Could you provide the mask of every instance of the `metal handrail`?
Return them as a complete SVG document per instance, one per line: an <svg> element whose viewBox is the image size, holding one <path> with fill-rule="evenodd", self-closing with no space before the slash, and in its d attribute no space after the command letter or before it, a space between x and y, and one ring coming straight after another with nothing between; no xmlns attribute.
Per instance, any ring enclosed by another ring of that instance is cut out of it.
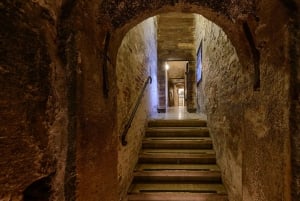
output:
<svg viewBox="0 0 300 201"><path fill-rule="evenodd" d="M145 82L142 90L140 94L133 110L131 113L130 117L126 124L121 137L121 141L123 146L127 145L126 137L129 129L130 128L134 117L139 106L141 102L141 100L145 91L146 88L149 82L150 84L152 83L152 79L149 75Z"/></svg>

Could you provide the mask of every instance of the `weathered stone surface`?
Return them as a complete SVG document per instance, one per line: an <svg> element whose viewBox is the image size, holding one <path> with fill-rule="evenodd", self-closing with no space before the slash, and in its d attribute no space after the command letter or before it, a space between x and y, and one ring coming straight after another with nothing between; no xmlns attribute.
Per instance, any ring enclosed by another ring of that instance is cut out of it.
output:
<svg viewBox="0 0 300 201"><path fill-rule="evenodd" d="M287 47L287 28L288 18L285 7L279 2L261 2L258 6L260 20L256 27L250 27L254 30L252 32L255 39L255 43L260 52L260 91L252 93L247 102L245 110L245 130L243 138L243 144L244 148L243 157L243 199L264 200L290 200L290 142L289 109L290 105L289 86L290 75L289 73L290 67L287 63L289 59L287 49L282 47ZM276 23L273 22L271 15L276 12ZM256 118L247 116L249 114L256 114ZM252 122L256 125L251 127ZM278 14L278 10L283 11ZM261 179L253 179L256 177Z"/></svg>
<svg viewBox="0 0 300 201"><path fill-rule="evenodd" d="M204 23L204 31L200 31L203 41L203 79L197 91L204 94L204 103L200 105L205 105L211 131L217 153L218 160L224 176L224 181L228 187L230 200L290 200L290 194L290 153L289 141L290 137L289 122L289 88L288 83L289 78L287 59L284 55L287 50L280 48L286 46L286 41L281 40L286 34L286 16L284 12L278 15L278 22L271 26L270 16L266 14L274 12L281 6L276 2L258 5L262 18L259 23L250 25L250 31L260 54L259 68L260 72L260 88L256 92L255 85L254 68L247 68L241 64L234 48L222 30L211 23ZM270 37L269 33L276 33ZM283 51L280 55L279 48Z"/></svg>
<svg viewBox="0 0 300 201"><path fill-rule="evenodd" d="M118 200L118 181L117 172L118 144L119 142L116 129L116 81L114 64L109 53L109 48L105 52L105 38L107 35L106 27L97 26L97 1L70 1L68 7L63 8L64 13L60 28L60 52L65 66L70 69L72 73L69 79L69 112L70 118L68 139L69 143L67 161L67 171L65 177L65 194L66 200L81 200L92 201L104 198L107 200ZM104 94L104 85L108 83L108 93Z"/></svg>
<svg viewBox="0 0 300 201"><path fill-rule="evenodd" d="M55 135L50 131L56 123L56 115L60 112L58 110L62 108L61 101L52 91L54 82L52 75L56 73L53 67L55 62L51 50L52 44L54 40L53 35L55 31L55 20L51 14L54 13L55 3L48 5L50 10L41 6L37 3L18 1L2 1L0 4L0 20L1 24L0 35L0 89L0 114L0 146L1 158L0 167L1 171L0 176L0 200L21 200L23 191L31 184L35 181L56 171L57 163L57 159L53 154L57 151L61 151L54 146L53 141Z"/></svg>
<svg viewBox="0 0 300 201"><path fill-rule="evenodd" d="M202 79L198 87L198 95L203 97L204 102L200 102L200 108L207 107L201 110L206 112L208 116L208 121L217 155L218 162L222 170L223 175L223 179L228 191L230 200L242 200L242 137L243 129L240 125L240 120L242 117L242 105L246 94L249 93L248 85L250 84L249 73L243 71L234 48L221 28L199 15L196 15L196 44L197 49L202 39L202 54L203 60ZM236 92L241 91L241 93Z"/></svg>
<svg viewBox="0 0 300 201"><path fill-rule="evenodd" d="M191 7L196 6L205 7L213 10L213 11L221 13L226 16L232 16L236 17L239 15L253 13L254 5L253 1L245 0L240 1L236 0L201 0L189 0L181 1L167 0L145 1L131 0L119 1L113 1L104 1L101 6L105 14L111 17L111 21L114 27L118 28L123 26L131 20L138 16L144 15L150 15L154 12L156 12L164 7L170 7L181 6L185 9L191 9Z"/></svg>
<svg viewBox="0 0 300 201"><path fill-rule="evenodd" d="M233 200L242 195L241 200L258 200L266 201L299 199L299 166L299 127L300 123L299 90L300 86L299 65L299 1L268 0L262 1L235 0L231 1L204 0L200 1L140 1L136 0L104 1L93 0L89 1L77 0L64 1L36 0L29 1L15 0L3 0L0 4L0 54L0 150L1 154L0 169L0 200L23 200L22 193L30 184L53 173L52 180L52 200L119 200L118 179L118 147L119 143L116 112L117 104L116 60L118 47L127 31L148 17L171 11L179 11L199 13L221 26L228 38L221 33L214 35L216 41L230 41L235 48L236 54L223 55L220 49L207 48L211 55L216 55L207 65L212 66L211 79L207 80L211 88L204 92L214 95L209 97L207 111L212 128L219 159L227 183L232 182L233 186L228 188ZM254 93L254 69L260 69L260 86ZM109 85L108 98L103 96L103 81L105 77ZM111 36L108 51L104 52L105 38L108 32ZM108 72L101 71L106 60ZM242 175L242 193L239 185L240 175ZM221 56L224 64L214 61ZM236 65L236 55L238 55L240 66ZM254 55L255 50L259 52L260 57ZM159 101L167 101L160 96ZM180 47L188 47L184 44Z"/></svg>
<svg viewBox="0 0 300 201"><path fill-rule="evenodd" d="M170 13L158 15L158 25L157 36L158 34L157 40L158 48L157 48L159 60L163 61L174 60L192 61L195 60L194 45L194 18L193 14Z"/></svg>
<svg viewBox="0 0 300 201"><path fill-rule="evenodd" d="M157 111L160 112L166 112L167 105L166 94L166 76L165 65L165 61L162 61L158 60L157 63L157 77L158 83L157 81L158 87L158 106Z"/></svg>
<svg viewBox="0 0 300 201"><path fill-rule="evenodd" d="M289 41L290 45L289 54L290 52L291 77L291 99L292 99L290 111L290 116L291 124L290 122L291 130L291 144L292 180L291 188L292 194L292 201L297 201L300 196L300 135L300 76L300 72L299 68L300 62L300 25L299 27L300 21L300 15L299 11L300 7L300 1L295 1L289 3L285 2L289 8L291 13L291 20L289 26L289 30L291 33L291 37Z"/></svg>
<svg viewBox="0 0 300 201"><path fill-rule="evenodd" d="M193 113L195 113L197 109L196 102L196 74L195 76L196 62L194 61L189 61L188 65L187 80L187 111Z"/></svg>
<svg viewBox="0 0 300 201"><path fill-rule="evenodd" d="M121 141L119 142L118 163L119 191L121 201L127 193L132 177L133 170L136 164L141 145L141 141L144 135L145 128L148 115L156 111L157 105L157 57L156 34L156 18L150 18L139 24L128 32L124 38L118 52L117 63L116 67L118 95L117 96L117 120L119 139L124 131L124 129L137 102L139 96L142 91L144 83L148 76L152 77L152 83L148 85L145 92L140 105L134 118L131 126L128 131L126 139L128 143L125 147L121 145Z"/></svg>

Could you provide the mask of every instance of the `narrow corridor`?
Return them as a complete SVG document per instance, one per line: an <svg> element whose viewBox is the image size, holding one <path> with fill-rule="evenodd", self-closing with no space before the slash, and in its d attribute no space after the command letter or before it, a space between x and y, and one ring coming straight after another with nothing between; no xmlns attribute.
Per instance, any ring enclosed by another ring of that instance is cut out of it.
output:
<svg viewBox="0 0 300 201"><path fill-rule="evenodd" d="M229 201L299 201L300 195L300 18L300 0L267 0L263 1L247 0L236 1L220 0L158 0L154 1L136 0L54 0L1 0L0 5L0 123L0 201L36 200L55 201L125 201L129 191L131 200L138 200L139 193L153 194L155 189L136 185L140 183L165 183L179 179L202 183L209 179L201 174L192 179L193 173L181 173L192 171L203 174L207 168L221 186L220 175ZM170 122L191 121L206 121L209 127L209 135L191 131L190 127L174 127ZM190 151L199 154L203 150L215 154L214 161L201 164L191 159L189 164L183 162ZM127 124L145 81L150 75L152 82L147 87L131 124ZM154 199L169 201L169 194L181 193L174 186L166 196ZM210 194L224 194L223 188L201 190ZM197 147L202 142L214 148ZM154 119L158 122L169 123L164 125L153 125ZM128 133L123 135L123 129L130 125ZM185 108L167 108L184 104ZM126 137L127 145L123 144L122 135ZM157 185L159 192L167 189ZM184 138L184 143L178 143L178 138ZM187 200L175 196L179 201ZM195 191L189 187L186 192ZM191 197L200 192L192 192ZM215 176L212 170L219 171Z"/></svg>

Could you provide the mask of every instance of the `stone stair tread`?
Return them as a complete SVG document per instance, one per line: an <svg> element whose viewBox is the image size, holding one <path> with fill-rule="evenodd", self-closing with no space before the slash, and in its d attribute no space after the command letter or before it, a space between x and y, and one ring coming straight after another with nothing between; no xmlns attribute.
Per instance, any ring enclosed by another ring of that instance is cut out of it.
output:
<svg viewBox="0 0 300 201"><path fill-rule="evenodd" d="M203 174L208 174L211 176L221 176L220 171L203 171L185 170L167 170L161 171L161 170L159 171L136 171L134 172L134 176L181 176L185 177L200 176L206 176Z"/></svg>
<svg viewBox="0 0 300 201"><path fill-rule="evenodd" d="M143 148L149 148L154 149L152 148L163 149L176 149L180 148L185 149L211 149L212 147L212 143L208 141L209 142L205 141L201 142L197 141L193 142L189 141L182 142L182 143L174 141L169 141L171 142L165 141L166 142L159 141L161 142L143 142Z"/></svg>
<svg viewBox="0 0 300 201"><path fill-rule="evenodd" d="M189 149L212 148L212 142L211 138L187 138L181 137L182 138L175 137L177 138L167 137L153 137L149 138L145 138L142 143L143 144L143 148L180 148L185 149L183 148Z"/></svg>
<svg viewBox="0 0 300 201"><path fill-rule="evenodd" d="M223 185L221 184L193 183L184 183L176 182L178 183L173 183L169 182L171 183L133 183L130 189L129 193L149 192L182 192L205 193L209 193L226 194L226 191Z"/></svg>
<svg viewBox="0 0 300 201"><path fill-rule="evenodd" d="M217 165L211 164L153 164L143 163L141 164L137 164L135 170L140 171L144 170L145 171L149 171L154 170L152 171L159 170L187 170L206 171L220 171L220 169Z"/></svg>
<svg viewBox="0 0 300 201"><path fill-rule="evenodd" d="M216 159L215 154L209 153L184 153L177 152L173 153L148 153L140 154L139 157L139 162L142 163L171 163L184 164L188 163L205 164L214 164L216 163Z"/></svg>
<svg viewBox="0 0 300 201"><path fill-rule="evenodd" d="M169 126L165 127L148 127L146 128L146 132L156 131L167 132L207 132L209 131L207 127L172 127Z"/></svg>
<svg viewBox="0 0 300 201"><path fill-rule="evenodd" d="M186 181L191 182L189 181L206 182L210 182L212 183L221 182L221 172L219 171L204 171L184 170L159 170L155 171L135 171L133 175L134 177L134 181L145 181L149 182L158 181L166 182L173 181L179 182Z"/></svg>
<svg viewBox="0 0 300 201"><path fill-rule="evenodd" d="M195 137L193 136L207 137L209 136L209 132L207 127L148 127L146 130L146 135L147 137L154 136L160 137L169 136L179 136L188 137L186 136Z"/></svg>
<svg viewBox="0 0 300 201"><path fill-rule="evenodd" d="M148 127L167 127L171 126L176 127L197 127L206 126L206 120L200 119L195 119L181 120L177 120L170 119L166 120L150 120L148 123Z"/></svg>
<svg viewBox="0 0 300 201"><path fill-rule="evenodd" d="M207 153L171 153L149 154L145 153L147 154L140 154L140 157L147 157L162 158L166 158L164 157L171 158L200 158L205 157L203 158L208 157L215 157L215 154Z"/></svg>
<svg viewBox="0 0 300 201"><path fill-rule="evenodd" d="M147 137L142 141L167 141L165 140L174 141L212 141L210 137Z"/></svg>
<svg viewBox="0 0 300 201"><path fill-rule="evenodd" d="M128 197L128 201L228 201L227 196L226 194L221 194L201 193L200 193L178 192L167 192L165 193L157 192L155 193L139 193L129 194Z"/></svg>
<svg viewBox="0 0 300 201"><path fill-rule="evenodd" d="M209 131L206 125L206 120L201 119L181 120L149 120L146 135L142 142L142 148L139 154L138 162L133 173L133 178L132 183L128 191L128 201L207 201L228 201L227 194L222 182L221 173L220 169L216 163L216 155L212 145L212 140L209 136Z"/></svg>
<svg viewBox="0 0 300 201"><path fill-rule="evenodd" d="M142 150L140 154L174 154L178 155L179 154L183 155L190 154L215 154L215 151L212 149L142 149Z"/></svg>

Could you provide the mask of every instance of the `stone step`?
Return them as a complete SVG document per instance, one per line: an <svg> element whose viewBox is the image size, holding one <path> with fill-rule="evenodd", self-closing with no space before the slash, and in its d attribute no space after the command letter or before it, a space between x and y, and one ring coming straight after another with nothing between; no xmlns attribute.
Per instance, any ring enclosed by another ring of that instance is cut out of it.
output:
<svg viewBox="0 0 300 201"><path fill-rule="evenodd" d="M161 192L157 192L155 193L139 193L129 194L128 197L128 201L228 201L227 196L226 194L220 194L204 193L200 193L176 192L166 192L168 193Z"/></svg>
<svg viewBox="0 0 300 201"><path fill-rule="evenodd" d="M148 137L143 140L143 148L156 148L161 149L159 148L172 149L180 149L178 148L187 149L211 149L212 147L212 142L211 138L207 137Z"/></svg>
<svg viewBox="0 0 300 201"><path fill-rule="evenodd" d="M143 154L170 154L168 153L175 154L208 154L215 154L215 151L212 149L160 149L154 148L156 149L147 148L143 148L140 153Z"/></svg>
<svg viewBox="0 0 300 201"><path fill-rule="evenodd" d="M139 156L139 163L163 163L184 164L215 164L216 162L215 152L211 149L207 150L195 150L191 149L189 150L185 149L179 150L181 149L143 149Z"/></svg>
<svg viewBox="0 0 300 201"><path fill-rule="evenodd" d="M207 127L176 127L148 127L146 130L146 137L208 137L209 135L209 131Z"/></svg>
<svg viewBox="0 0 300 201"><path fill-rule="evenodd" d="M191 120L153 120L149 121L146 131L146 136L143 140L142 147L136 167L133 174L133 179L130 187L128 191L128 201L221 201L228 201L226 190L222 184L221 172L219 168L216 164L216 156L212 144L212 140L209 136L209 131L204 120L195 119Z"/></svg>
<svg viewBox="0 0 300 201"><path fill-rule="evenodd" d="M135 171L133 175L134 177L134 182L187 182L196 182L215 183L220 183L221 181L221 175L220 171L204 171L184 170L158 170L154 171Z"/></svg>
<svg viewBox="0 0 300 201"><path fill-rule="evenodd" d="M215 164L157 164L147 163L143 163L141 164L137 164L135 171L154 171L163 170L161 171L168 170L185 170L204 171L220 171L220 168Z"/></svg>
<svg viewBox="0 0 300 201"><path fill-rule="evenodd" d="M179 120L173 120L169 119L171 120L150 120L148 123L148 127L206 127L207 123L206 124L206 120L198 119Z"/></svg>
<svg viewBox="0 0 300 201"><path fill-rule="evenodd" d="M163 193L161 192L168 193L166 192L172 193L176 192L201 193L222 194L226 194L226 190L222 184L210 184L204 183L206 184L200 183L190 182L182 183L178 182L174 183L168 182L170 183L161 183L163 182L155 183L143 183L139 182L137 183L133 183L130 188L129 191L130 194L135 193L149 193L158 192Z"/></svg>

